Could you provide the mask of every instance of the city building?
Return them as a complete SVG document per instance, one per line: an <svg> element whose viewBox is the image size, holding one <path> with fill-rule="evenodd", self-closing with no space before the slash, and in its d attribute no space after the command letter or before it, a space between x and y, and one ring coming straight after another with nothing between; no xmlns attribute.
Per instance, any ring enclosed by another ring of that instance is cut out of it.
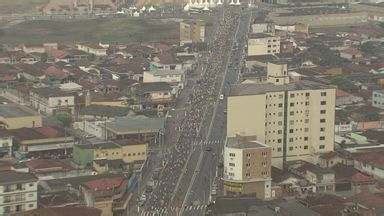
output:
<svg viewBox="0 0 384 216"><path fill-rule="evenodd" d="M30 99L32 107L38 111L38 112L43 113L49 115L53 115L59 112L66 112L74 115L75 103L75 97L73 93L64 91L58 88L44 87L42 88L33 88L30 94Z"/></svg>
<svg viewBox="0 0 384 216"><path fill-rule="evenodd" d="M172 105L174 101L173 89L170 84L169 84L165 82L153 82L149 83L143 83L133 90L135 91L136 99L138 103L137 106L138 106L140 110L156 109L159 111L161 111L168 107Z"/></svg>
<svg viewBox="0 0 384 216"><path fill-rule="evenodd" d="M192 20L194 21L186 21L188 20L180 22L180 45L188 44L193 43L200 43L205 41L205 23L202 21L198 21Z"/></svg>
<svg viewBox="0 0 384 216"><path fill-rule="evenodd" d="M83 166L91 165L93 161L100 160L108 160L106 161L121 160L126 164L133 163L143 163L147 157L147 153L148 143L134 139L125 139L123 140L109 141L105 141L97 143L84 144L80 145L75 145L73 149L73 159L76 164Z"/></svg>
<svg viewBox="0 0 384 216"><path fill-rule="evenodd" d="M7 136L10 134L13 138L13 142L19 146L19 152L24 154L29 157L62 155L66 155L71 153L74 142L74 138L68 133L63 129L56 127L37 127L35 128L24 128L9 130L0 130L0 137Z"/></svg>
<svg viewBox="0 0 384 216"><path fill-rule="evenodd" d="M301 80L294 83L290 82L287 73L287 65L280 62L268 63L267 70L267 82L260 84L248 83L250 84L239 84L232 86L228 97L227 120L227 137L234 137L238 134L245 136L256 136L258 141L272 147L272 164L277 167L281 167L285 161L302 159L310 161L314 159L314 155L333 151L334 147L335 89L333 86L326 85L306 80Z"/></svg>
<svg viewBox="0 0 384 216"><path fill-rule="evenodd" d="M30 128L37 127L41 127L42 125L42 119L41 115L40 115L34 111L26 107L12 104L1 104L0 107L0 128L9 129L16 129L25 127Z"/></svg>
<svg viewBox="0 0 384 216"><path fill-rule="evenodd" d="M228 137L224 150L224 190L226 194L255 194L256 197L263 200L275 197L271 193L271 147L263 144L255 140L257 137L245 137L237 136L235 137Z"/></svg>
<svg viewBox="0 0 384 216"><path fill-rule="evenodd" d="M33 175L29 173L18 172L14 171L2 171L0 174L0 215L7 215L15 213L18 213L38 208L37 207L37 185L38 179Z"/></svg>
<svg viewBox="0 0 384 216"><path fill-rule="evenodd" d="M91 54L92 54L96 56L107 56L107 53L108 47L105 46L100 44L84 43L78 44L76 44L78 50Z"/></svg>
<svg viewBox="0 0 384 216"><path fill-rule="evenodd" d="M13 138L11 134L9 133L5 133L0 135L0 158L4 157L5 156L12 156L13 142Z"/></svg>
<svg viewBox="0 0 384 216"><path fill-rule="evenodd" d="M377 108L384 109L384 90L374 90L372 93L372 106Z"/></svg>
<svg viewBox="0 0 384 216"><path fill-rule="evenodd" d="M276 54L280 53L280 37L262 33L254 33L256 34L251 34L249 35L248 44L248 56L266 55L271 54Z"/></svg>
<svg viewBox="0 0 384 216"><path fill-rule="evenodd" d="M143 83L164 82L169 83L173 89L173 94L177 95L179 91L183 89L185 85L186 80L185 79L185 74L184 70L152 70L148 71L144 71L143 76Z"/></svg>

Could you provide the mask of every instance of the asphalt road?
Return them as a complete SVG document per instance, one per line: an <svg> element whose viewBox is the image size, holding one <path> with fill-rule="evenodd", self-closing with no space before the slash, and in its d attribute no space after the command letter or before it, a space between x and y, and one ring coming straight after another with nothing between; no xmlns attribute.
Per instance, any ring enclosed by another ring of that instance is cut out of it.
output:
<svg viewBox="0 0 384 216"><path fill-rule="evenodd" d="M208 132L208 137L207 142L211 141L212 147L208 149L203 149L200 154L201 162L196 167L194 172L196 176L192 180L189 186L189 190L185 198L183 207L181 211L183 215L204 215L205 209L206 207L212 199L211 193L215 194L220 193L221 177L221 171L219 168L219 162L222 155L222 151L226 136L226 116L224 111L227 107L224 99L215 105L216 106L212 124ZM235 33L231 51L226 67L225 78L221 90L221 94L228 96L230 84L236 83L240 74L245 54L244 48L247 41L246 40L251 17L251 11L243 12Z"/></svg>

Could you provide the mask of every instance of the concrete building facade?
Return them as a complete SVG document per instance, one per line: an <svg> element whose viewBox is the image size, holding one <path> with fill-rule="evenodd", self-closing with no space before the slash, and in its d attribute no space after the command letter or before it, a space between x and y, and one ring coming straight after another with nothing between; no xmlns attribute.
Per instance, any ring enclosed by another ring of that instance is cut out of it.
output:
<svg viewBox="0 0 384 216"><path fill-rule="evenodd" d="M286 65L281 63L267 63L273 65L268 67L268 83L258 84L241 84L232 86L228 99L227 128L227 137L234 137L238 134L245 136L256 136L258 141L272 147L272 164L277 167L282 167L285 161L301 159L309 161L312 161L313 155L326 152L333 151L334 147L335 87L304 80L294 83L289 83L288 79L283 75L286 73Z"/></svg>
<svg viewBox="0 0 384 216"><path fill-rule="evenodd" d="M248 43L248 56L254 56L263 55L276 54L280 53L280 37L262 33L255 33L257 34L252 34L249 36Z"/></svg>
<svg viewBox="0 0 384 216"><path fill-rule="evenodd" d="M38 179L32 174L13 171L4 171L0 173L0 215L8 215L16 213L19 213L37 208L37 185Z"/></svg>
<svg viewBox="0 0 384 216"><path fill-rule="evenodd" d="M203 21L184 21L180 22L180 45L195 43L200 43L205 41L205 25Z"/></svg>
<svg viewBox="0 0 384 216"><path fill-rule="evenodd" d="M372 92L372 106L377 108L384 109L384 91L382 90L376 90Z"/></svg>
<svg viewBox="0 0 384 216"><path fill-rule="evenodd" d="M255 141L256 137L245 137L237 136L235 137L229 137L224 148L224 189L226 194L255 194L258 199L271 199L271 147L263 144L257 141Z"/></svg>

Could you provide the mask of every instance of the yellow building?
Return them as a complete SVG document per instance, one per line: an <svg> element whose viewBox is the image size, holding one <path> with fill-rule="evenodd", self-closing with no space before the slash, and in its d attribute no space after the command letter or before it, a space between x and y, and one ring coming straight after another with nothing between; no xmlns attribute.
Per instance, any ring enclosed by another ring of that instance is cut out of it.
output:
<svg viewBox="0 0 384 216"><path fill-rule="evenodd" d="M287 68L285 63L268 63L268 79L267 83L257 84L244 84L234 85L231 89L228 99L227 128L227 137L234 137L238 134L245 136L256 136L258 141L272 147L272 164L277 167L282 167L285 161L301 159L313 162L314 156L318 154L333 151L334 147L334 127L335 105L335 87L314 82L303 80L294 83L290 83L287 74Z"/></svg>
<svg viewBox="0 0 384 216"><path fill-rule="evenodd" d="M255 33L249 35L248 44L248 56L268 55L281 53L280 52L280 37L262 33Z"/></svg>
<svg viewBox="0 0 384 216"><path fill-rule="evenodd" d="M183 21L181 22L180 23L180 45L203 42L205 41L205 25L203 21Z"/></svg>
<svg viewBox="0 0 384 216"><path fill-rule="evenodd" d="M42 125L42 118L39 114L28 108L16 105L7 104L3 104L1 105L0 106L0 127L7 129L17 129L25 127L30 128L37 127L41 127Z"/></svg>

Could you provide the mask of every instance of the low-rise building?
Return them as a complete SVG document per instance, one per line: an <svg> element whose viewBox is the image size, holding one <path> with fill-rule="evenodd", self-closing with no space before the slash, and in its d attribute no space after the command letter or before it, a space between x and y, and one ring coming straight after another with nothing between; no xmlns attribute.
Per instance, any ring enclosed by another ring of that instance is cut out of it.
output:
<svg viewBox="0 0 384 216"><path fill-rule="evenodd" d="M170 84L173 89L173 94L177 95L180 90L183 89L186 81L185 78L185 71L183 70L153 70L149 71L145 71L143 74L143 81L144 83L165 82Z"/></svg>
<svg viewBox="0 0 384 216"><path fill-rule="evenodd" d="M87 53L92 54L96 56L107 56L107 53L108 47L105 46L100 44L84 43L82 44L76 44L77 49L81 51L83 51Z"/></svg>
<svg viewBox="0 0 384 216"><path fill-rule="evenodd" d="M13 171L2 171L0 174L0 215L8 215L16 213L19 213L37 208L37 184L38 180L33 174Z"/></svg>
<svg viewBox="0 0 384 216"><path fill-rule="evenodd" d="M255 33L257 34L252 34L249 36L248 43L248 56L266 55L271 54L279 54L280 52L280 37L262 33Z"/></svg>
<svg viewBox="0 0 384 216"><path fill-rule="evenodd" d="M38 112L43 113L49 115L53 115L60 112L66 112L74 115L75 107L75 97L73 93L64 91L58 88L44 87L42 88L33 88L30 94L30 99L32 107L38 111Z"/></svg>
<svg viewBox="0 0 384 216"><path fill-rule="evenodd" d="M224 190L226 194L253 194L260 199L269 199L273 198L271 192L271 147L256 141L256 137L246 137L236 136L238 137L227 138L227 142L224 148Z"/></svg>
<svg viewBox="0 0 384 216"><path fill-rule="evenodd" d="M0 158L6 156L12 156L13 144L13 138L11 134L9 133L5 133L0 136Z"/></svg>
<svg viewBox="0 0 384 216"><path fill-rule="evenodd" d="M352 156L354 163L354 168L364 173L371 175L375 178L380 179L384 179L384 164L383 151L378 149L379 150L359 153L353 154Z"/></svg>
<svg viewBox="0 0 384 216"><path fill-rule="evenodd" d="M105 160L109 161L116 160L122 160L125 164L142 163L147 159L147 153L148 143L134 139L126 139L124 140L120 140L105 142L77 145L74 146L73 159L76 164L83 166L90 166L94 161L99 160Z"/></svg>
<svg viewBox="0 0 384 216"><path fill-rule="evenodd" d="M152 109L156 109L160 111L161 111L168 107L172 105L174 101L174 95L172 94L173 90L170 84L169 84L165 82L153 82L151 83L144 83L140 85L134 90L138 104L140 110Z"/></svg>
<svg viewBox="0 0 384 216"><path fill-rule="evenodd" d="M180 45L188 44L193 43L200 43L205 41L205 24L204 22L199 20L195 21L196 20L191 21L188 20L180 22Z"/></svg>
<svg viewBox="0 0 384 216"><path fill-rule="evenodd" d="M336 100L335 104L336 106L340 106L349 105L361 102L364 100L362 97L356 96L354 95L339 89L337 89L336 92Z"/></svg>
<svg viewBox="0 0 384 216"><path fill-rule="evenodd" d="M29 157L51 157L70 154L72 151L72 147L74 143L74 138L70 135L63 129L55 127L38 127L34 128L24 128L16 129L5 131L0 131L0 137L3 134L11 134L14 139L14 143L19 146L19 151Z"/></svg>
<svg viewBox="0 0 384 216"><path fill-rule="evenodd" d="M40 115L34 111L26 107L12 104L1 104L0 107L0 128L9 129L17 129L25 127L30 128L37 127L41 127L42 125L42 119L41 115Z"/></svg>
<svg viewBox="0 0 384 216"><path fill-rule="evenodd" d="M374 90L372 93L372 106L375 107L382 109L384 109L384 90Z"/></svg>

